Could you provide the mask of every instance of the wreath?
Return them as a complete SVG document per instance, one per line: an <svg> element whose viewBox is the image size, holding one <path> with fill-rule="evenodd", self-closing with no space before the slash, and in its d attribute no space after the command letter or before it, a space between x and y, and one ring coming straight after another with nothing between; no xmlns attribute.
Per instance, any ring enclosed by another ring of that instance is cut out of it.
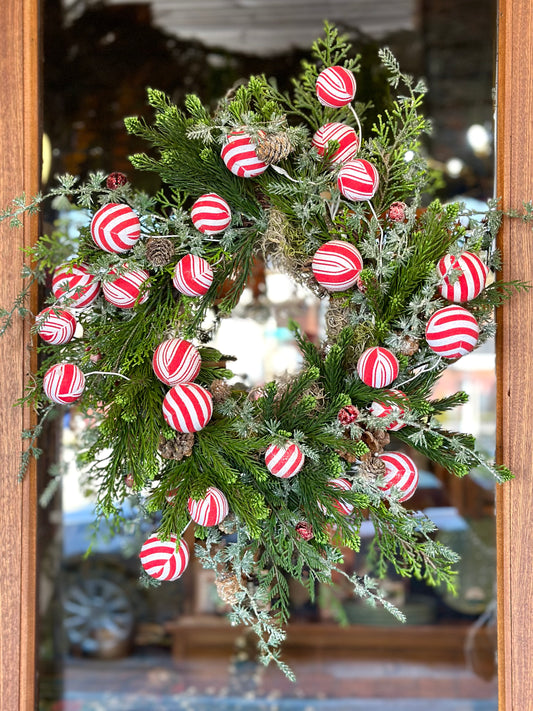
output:
<svg viewBox="0 0 533 711"><path fill-rule="evenodd" d="M493 243L503 215L493 201L482 216L468 211L462 205L428 201L433 181L420 143L429 123L420 113L425 85L404 74L388 49L379 52L391 91L388 107L368 126L364 106L354 100L359 60L333 26L326 24L324 37L313 44L313 57L286 95L263 76L254 76L221 101L212 114L194 94L187 97L183 111L159 90L147 90L155 116L152 124L135 117L125 120L127 131L146 140L153 150L130 157L135 169L156 172L166 186L154 196L135 189L121 173L91 175L84 183L67 174L46 196L19 200L1 216L16 225L21 214L50 198L56 210L66 206L88 212L90 221L73 236L61 229L38 240L25 273L26 287L10 310L4 310L3 332L17 313L26 316L25 298L33 282L45 282L53 271L48 305L34 318L41 366L22 401L39 412L37 426L25 432L22 472L37 449L44 422L58 407L74 405L91 424L81 433L80 461L100 515L119 525L122 500L136 495L141 516L159 514L157 527L139 551L143 574L157 580L176 581L186 570L190 551L182 533L193 522L197 556L203 566L215 571L218 593L231 607L231 622L249 624L257 634L262 661L273 660L290 676L279 650L290 609L288 579L303 582L313 600L317 587L344 576L357 594L403 618L372 577L344 572L342 548L360 550L362 523L373 529L369 555L377 578L388 570L453 589L455 554L434 538L435 525L422 513L405 507L420 480L412 449L460 478L480 466L500 483L510 477L509 470L486 459L476 449L473 435L444 430L438 416L468 400L464 391L433 399L432 387L447 367L494 335L493 311L519 284L496 283L491 275L501 265ZM290 328L304 360L298 374L251 389L236 381L229 367L233 356L208 345L219 320L232 314L259 258L315 293L326 308L326 338L314 344L294 322Z"/></svg>

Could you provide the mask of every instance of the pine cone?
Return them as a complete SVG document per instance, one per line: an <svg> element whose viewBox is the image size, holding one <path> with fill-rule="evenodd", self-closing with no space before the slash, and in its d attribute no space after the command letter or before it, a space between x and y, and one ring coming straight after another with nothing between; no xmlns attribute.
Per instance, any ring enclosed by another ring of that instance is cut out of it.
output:
<svg viewBox="0 0 533 711"><path fill-rule="evenodd" d="M277 163L287 157L293 149L287 134L281 133L268 135L259 136L257 140L256 151L257 158L264 163L270 164Z"/></svg>
<svg viewBox="0 0 533 711"><path fill-rule="evenodd" d="M359 467L359 473L363 476L370 479L377 479L381 475L385 474L386 467L384 461L378 457L373 456L373 457L364 460Z"/></svg>
<svg viewBox="0 0 533 711"><path fill-rule="evenodd" d="M220 379L216 379L212 381L209 387L214 403L219 403L223 402L230 396L231 392L231 388L225 380Z"/></svg>
<svg viewBox="0 0 533 711"><path fill-rule="evenodd" d="M191 456L194 443L194 433L177 433L173 439L168 440L161 436L160 435L158 450L162 457L179 461L184 457Z"/></svg>
<svg viewBox="0 0 533 711"><path fill-rule="evenodd" d="M152 265L160 267L168 265L172 260L175 254L175 248L173 243L170 239L163 237L152 237L147 240L146 247L146 258Z"/></svg>
<svg viewBox="0 0 533 711"><path fill-rule="evenodd" d="M406 335L402 337L398 350L400 354L407 356L411 356L419 350L419 342L416 338Z"/></svg>
<svg viewBox="0 0 533 711"><path fill-rule="evenodd" d="M236 595L241 588L238 580L236 576L228 572L224 572L217 576L215 583L219 597L225 602L231 605L236 603L238 599Z"/></svg>
<svg viewBox="0 0 533 711"><path fill-rule="evenodd" d="M390 443L390 436L388 432L384 430L367 430L362 433L361 439L369 448L371 454L378 454L384 451L385 446Z"/></svg>

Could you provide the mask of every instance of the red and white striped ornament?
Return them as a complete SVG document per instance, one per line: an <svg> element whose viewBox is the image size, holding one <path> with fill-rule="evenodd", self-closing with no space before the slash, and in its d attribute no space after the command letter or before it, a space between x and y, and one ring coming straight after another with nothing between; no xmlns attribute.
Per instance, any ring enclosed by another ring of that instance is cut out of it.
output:
<svg viewBox="0 0 533 711"><path fill-rule="evenodd" d="M380 487L381 490L388 493L393 489L399 490L403 493L398 501L402 502L412 497L417 487L419 480L419 475L417 467L411 458L400 452L387 452L377 455L385 463L385 472Z"/></svg>
<svg viewBox="0 0 533 711"><path fill-rule="evenodd" d="M195 346L186 340L174 338L162 342L156 349L153 356L152 363L154 372L158 379L168 385L173 386L179 383L192 382L197 376L201 366L201 357Z"/></svg>
<svg viewBox="0 0 533 711"><path fill-rule="evenodd" d="M258 176L267 170L268 164L262 161L257 157L255 144L249 135L239 130L229 133L221 152L221 156L227 168L238 177L251 178Z"/></svg>
<svg viewBox="0 0 533 711"><path fill-rule="evenodd" d="M113 277L110 281L104 282L102 286L104 297L108 302L120 308L128 309L145 302L149 297L149 290L143 287L150 277L149 273L143 269L131 269L126 271L119 275L115 269L111 269L108 274Z"/></svg>
<svg viewBox="0 0 533 711"><path fill-rule="evenodd" d="M230 208L227 202L215 193L209 193L203 195L194 202L191 211L191 218L193 223L197 230L207 235L213 235L224 231L230 225L232 217Z"/></svg>
<svg viewBox="0 0 533 711"><path fill-rule="evenodd" d="M199 525L206 526L214 526L219 524L225 519L229 512L229 506L226 496L217 487L209 487L204 497L198 500L194 500L193 498L189 498L187 508L192 520Z"/></svg>
<svg viewBox="0 0 533 711"><path fill-rule="evenodd" d="M37 331L40 337L46 342L52 345L61 345L67 343L73 338L77 325L77 320L73 314L67 309L61 309L53 306L44 309L37 315L36 320L38 327Z"/></svg>
<svg viewBox="0 0 533 711"><path fill-rule="evenodd" d="M318 248L314 255L312 262L312 270L317 282L327 290L332 292L343 291L352 287L356 282L359 275L363 268L363 260L357 248L348 242L340 240L331 240Z"/></svg>
<svg viewBox="0 0 533 711"><path fill-rule="evenodd" d="M371 199L377 191L379 184L379 177L378 172L374 165L365 159L356 159L356 160L346 162L338 173L338 187L342 195L346 198L352 201L367 201Z"/></svg>
<svg viewBox="0 0 533 711"><path fill-rule="evenodd" d="M207 261L203 258L192 254L187 254L176 265L174 272L173 283L174 287L181 293L185 295L194 297L206 294L213 281L213 270Z"/></svg>
<svg viewBox="0 0 533 711"><path fill-rule="evenodd" d="M288 443L281 446L273 444L268 447L265 454L265 463L270 473L279 478L290 478L296 475L302 468L305 462L305 457L299 448L295 443Z"/></svg>
<svg viewBox="0 0 533 711"><path fill-rule="evenodd" d="M82 371L77 365L69 363L61 363L51 366L46 372L43 379L43 389L46 396L53 402L60 404L69 404L78 400L81 396L85 387L85 377Z"/></svg>
<svg viewBox="0 0 533 711"><path fill-rule="evenodd" d="M466 302L477 297L485 287L489 271L488 268L476 254L469 252L465 252L457 257L449 254L441 258L437 265L437 273L442 279L438 289L442 297L456 303ZM458 278L449 279L452 274Z"/></svg>
<svg viewBox="0 0 533 711"><path fill-rule="evenodd" d="M451 305L438 310L430 318L426 326L425 336L429 347L436 353L446 359L456 359L472 351L476 346L479 335L479 324L473 315L461 306Z"/></svg>
<svg viewBox="0 0 533 711"><path fill-rule="evenodd" d="M128 205L116 203L108 203L100 208L93 217L91 223L91 234L94 242L101 249L109 253L123 253L130 250L140 238L140 224L138 216Z"/></svg>
<svg viewBox="0 0 533 711"><path fill-rule="evenodd" d="M347 516L351 514L354 509L354 505L340 499L333 502L333 506L340 514ZM346 479L342 478L336 478L329 480L328 487L341 490L350 491L352 487L351 483ZM319 502L318 505L323 514L327 514L327 508Z"/></svg>
<svg viewBox="0 0 533 711"><path fill-rule="evenodd" d="M393 415L399 419L405 414L405 410L398 402L398 398L403 399L408 399L405 393L397 389L393 389L385 391L385 396L388 394L392 395L395 399L395 401L385 399L381 401L373 401L370 408L370 414L374 416L374 417L383 418ZM395 420L385 427L386 429L392 431L397 431L405 427L405 423Z"/></svg>
<svg viewBox="0 0 533 711"><path fill-rule="evenodd" d="M312 139L312 145L316 148L319 155L323 156L327 153L330 141L335 141L339 145L330 155L328 159L335 163L344 163L354 157L359 149L359 139L355 131L352 127L342 123L328 123L319 128L314 135Z"/></svg>
<svg viewBox="0 0 533 711"><path fill-rule="evenodd" d="M334 66L324 69L318 76L316 82L316 94L319 101L322 105L335 108L347 105L353 100L356 92L356 81L353 73L349 70L341 66Z"/></svg>
<svg viewBox="0 0 533 711"><path fill-rule="evenodd" d="M169 540L163 541L154 532L144 543L141 548L140 555L140 560L143 568L149 576L158 580L169 581L173 581L179 578L185 570L189 561L189 549L185 540L181 539L177 547L178 538L176 534L171 534Z"/></svg>
<svg viewBox="0 0 533 711"><path fill-rule="evenodd" d="M388 386L395 380L398 375L399 369L399 363L395 355L388 349L380 346L376 346L365 350L358 360L357 369L360 379L367 385L374 388L383 388Z"/></svg>
<svg viewBox="0 0 533 711"><path fill-rule="evenodd" d="M167 393L163 401L163 416L168 425L175 430L182 433L190 433L198 431L204 428L211 418L213 410L213 404L211 395L206 389L195 383L181 383L172 387Z"/></svg>
<svg viewBox="0 0 533 711"><path fill-rule="evenodd" d="M54 296L58 299L63 298L68 300L68 308L83 309L91 305L98 296L100 291L100 283L95 276L88 272L86 265L82 264L74 265L65 264L59 266L55 269L52 281L52 289Z"/></svg>

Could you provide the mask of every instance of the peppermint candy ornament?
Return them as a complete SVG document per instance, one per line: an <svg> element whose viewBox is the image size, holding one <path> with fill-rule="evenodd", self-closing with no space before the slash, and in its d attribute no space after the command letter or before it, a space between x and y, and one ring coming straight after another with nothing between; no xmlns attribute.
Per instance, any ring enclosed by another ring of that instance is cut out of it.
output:
<svg viewBox="0 0 533 711"><path fill-rule="evenodd" d="M332 292L343 291L350 288L355 284L363 266L362 258L357 248L350 243L340 240L331 240L317 249L312 261L312 270L317 282L327 290Z"/></svg>
<svg viewBox="0 0 533 711"><path fill-rule="evenodd" d="M201 257L192 254L188 254L179 261L176 266L174 271L173 284L178 291L184 295L196 297L206 294L213 280L213 270L207 261Z"/></svg>
<svg viewBox="0 0 533 711"><path fill-rule="evenodd" d="M485 287L489 271L488 268L476 254L469 252L465 252L458 257L449 254L441 258L437 265L437 272L442 280L438 288L440 295L444 298L457 303L467 302L477 297ZM452 275L457 278L450 278Z"/></svg>
<svg viewBox="0 0 533 711"><path fill-rule="evenodd" d="M427 324L425 334L426 340L430 349L442 357L448 359L456 359L472 351L477 343L480 331L478 322L472 314L461 306L453 305L438 310L432 315Z"/></svg>
<svg viewBox="0 0 533 711"><path fill-rule="evenodd" d="M265 463L270 473L279 478L290 478L296 475L302 468L305 462L305 457L297 445L293 443L288 443L281 446L273 444L268 447L265 454Z"/></svg>
<svg viewBox="0 0 533 711"><path fill-rule="evenodd" d="M52 292L57 299L68 299L68 308L83 309L91 305L98 296L100 291L100 283L95 276L88 272L86 265L82 264L74 265L65 264L59 266L55 269L52 281Z"/></svg>
<svg viewBox="0 0 533 711"><path fill-rule="evenodd" d="M78 400L81 396L85 387L85 377L82 371L77 365L69 363L61 363L51 366L46 372L43 379L43 389L46 396L53 402L60 404L69 404Z"/></svg>
<svg viewBox="0 0 533 711"><path fill-rule="evenodd" d="M178 538L176 534L171 534L169 540L163 541L154 532L145 542L142 546L139 557L143 568L149 576L158 580L169 581L173 581L179 578L185 570L189 561L189 549L185 540L182 538L177 547Z"/></svg>
<svg viewBox="0 0 533 711"><path fill-rule="evenodd" d="M187 508L192 520L196 523L203 526L214 526L219 524L225 519L229 512L229 506L226 498L222 491L215 487L209 487L205 495L202 499L196 500L189 498Z"/></svg>
<svg viewBox="0 0 533 711"><path fill-rule="evenodd" d="M230 225L232 217L230 208L227 202L215 193L208 193L197 199L193 205L191 211L191 218L193 223L197 230L207 235L213 235L224 231Z"/></svg>
<svg viewBox="0 0 533 711"><path fill-rule="evenodd" d="M251 137L246 133L239 131L229 133L221 152L221 156L227 168L236 176L246 178L252 178L261 174L267 170L268 164L262 161L257 157L256 146Z"/></svg>
<svg viewBox="0 0 533 711"><path fill-rule="evenodd" d="M397 402L386 400L372 402L370 409L370 413L374 416L380 418L384 418L393 415L400 419L405 413L404 408ZM405 427L405 423L395 420L388 425L386 425L386 429L392 431L397 431ZM396 398L407 399L406 394L400 390L392 389L387 391L384 395L389 394Z"/></svg>
<svg viewBox="0 0 533 711"><path fill-rule="evenodd" d="M356 81L353 73L349 70L341 66L333 66L325 69L318 75L316 82L316 94L319 101L322 105L329 107L336 108L349 105L354 98L356 90Z"/></svg>
<svg viewBox="0 0 533 711"><path fill-rule="evenodd" d="M105 252L112 253L123 253L130 250L140 238L140 223L136 214L127 204L109 203L100 208L91 219L91 235L96 245Z"/></svg>
<svg viewBox="0 0 533 711"><path fill-rule="evenodd" d="M179 383L192 382L197 376L201 366L201 357L195 346L188 341L182 339L174 338L162 342L156 349L153 356L152 363L154 372L158 379L164 383L173 386Z"/></svg>
<svg viewBox="0 0 533 711"><path fill-rule="evenodd" d="M312 139L312 145L316 148L319 155L323 156L327 153L330 141L335 141L339 146L329 155L329 160L335 163L343 163L354 157L359 149L359 139L354 129L350 126L340 123L328 123L321 127L314 135Z"/></svg>
<svg viewBox="0 0 533 711"><path fill-rule="evenodd" d="M395 380L398 375L399 369L399 363L396 357L391 351L383 347L377 346L365 350L358 360L357 367L357 371L361 380L367 385L374 388L383 388L388 386Z"/></svg>
<svg viewBox="0 0 533 711"><path fill-rule="evenodd" d="M400 452L386 452L377 456L385 463L385 473L379 488L384 492L388 493L395 489L403 492L398 501L402 502L412 497L417 487L419 480L419 475L417 467L411 458Z"/></svg>
<svg viewBox="0 0 533 711"><path fill-rule="evenodd" d="M46 342L52 345L61 345L69 342L73 337L75 333L77 325L77 320L71 312L65 309L61 309L54 307L49 307L42 310L36 317L36 323L38 327L37 333Z"/></svg>
<svg viewBox="0 0 533 711"><path fill-rule="evenodd" d="M348 491L352 490L352 485L347 479L341 478L336 478L329 480L328 485L331 488ZM354 509L354 505L340 499L333 502L333 507L340 513L345 516L350 515ZM323 514L327 514L327 508L319 502L318 505Z"/></svg>
<svg viewBox="0 0 533 711"><path fill-rule="evenodd" d="M105 299L110 303L120 308L125 309L133 308L136 304L143 304L149 297L149 290L143 287L150 276L145 269L128 270L119 275L115 269L111 269L108 273L113 279L102 284L102 289Z"/></svg>
<svg viewBox="0 0 533 711"><path fill-rule="evenodd" d="M338 177L338 187L342 195L346 198L352 201L367 201L371 199L377 191L379 184L379 176L377 170L373 164L364 159L357 159L346 163L339 172Z"/></svg>
<svg viewBox="0 0 533 711"><path fill-rule="evenodd" d="M196 383L181 383L172 387L167 393L163 401L163 416L168 425L175 430L182 433L190 433L198 431L204 428L211 418L213 410L213 404L211 394L205 389Z"/></svg>

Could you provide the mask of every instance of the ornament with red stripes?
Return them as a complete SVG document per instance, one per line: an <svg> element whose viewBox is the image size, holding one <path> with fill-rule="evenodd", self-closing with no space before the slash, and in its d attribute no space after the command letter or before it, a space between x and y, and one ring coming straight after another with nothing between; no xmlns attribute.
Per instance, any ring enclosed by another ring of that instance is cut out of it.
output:
<svg viewBox="0 0 533 711"><path fill-rule="evenodd" d="M153 369L155 374L159 380L168 385L173 386L179 383L191 382L196 378L200 370L201 364L201 357L198 351L194 345L188 341L183 339L173 338L165 341L158 345L154 353L152 361Z"/></svg>
<svg viewBox="0 0 533 711"><path fill-rule="evenodd" d="M138 216L128 205L116 203L108 203L100 208L93 217L91 223L91 234L94 242L102 250L109 253L123 253L130 250L140 238L140 224Z"/></svg>
<svg viewBox="0 0 533 711"><path fill-rule="evenodd" d="M376 346L365 350L358 360L357 367L357 371L361 380L367 385L374 388L383 388L388 386L395 380L398 375L399 369L399 363L395 355L388 349L380 346Z"/></svg>
<svg viewBox="0 0 533 711"><path fill-rule="evenodd" d="M339 190L344 197L352 201L369 201L375 194L379 185L379 177L378 172L374 165L365 159L357 159L345 163L339 172L337 181Z"/></svg>
<svg viewBox="0 0 533 711"><path fill-rule="evenodd" d="M221 152L221 156L226 166L234 175L244 178L252 178L261 174L267 170L268 164L262 161L257 157L256 150L256 146L252 138L247 134L241 131L234 131L228 135Z"/></svg>
<svg viewBox="0 0 533 711"><path fill-rule="evenodd" d="M419 480L419 475L417 467L411 458L400 452L386 452L377 456L382 460L385 465L385 472L381 481L379 488L386 493L390 493L393 489L402 492L399 501L401 502L405 501L413 496L417 487Z"/></svg>
<svg viewBox="0 0 533 711"><path fill-rule="evenodd" d="M335 163L344 163L354 157L359 149L359 139L355 131L352 127L345 124L336 122L323 125L314 135L312 139L312 145L316 148L319 155L323 156L328 152L329 144L333 141L339 145L329 156L329 160Z"/></svg>
<svg viewBox="0 0 533 711"><path fill-rule="evenodd" d="M168 425L176 431L183 433L190 433L198 431L204 428L211 418L213 411L213 403L211 394L203 387L195 383L181 383L172 387L165 396L163 402L163 416Z"/></svg>
<svg viewBox="0 0 533 711"><path fill-rule="evenodd" d="M52 281L52 289L54 296L58 299L68 299L68 308L83 309L91 305L98 296L100 292L100 283L95 276L88 272L86 265L82 264L73 265L66 264L58 266L55 270Z"/></svg>
<svg viewBox="0 0 533 711"><path fill-rule="evenodd" d="M192 520L199 525L208 527L217 525L225 519L229 512L229 506L225 495L217 487L209 487L204 497L197 500L189 497L187 508Z"/></svg>
<svg viewBox="0 0 533 711"><path fill-rule="evenodd" d="M386 425L386 429L392 431L397 431L405 427L405 423L400 421L405 413L405 409L398 403L398 399L407 399L406 395L403 391L396 389L386 390L384 400L372 402L370 409L370 414L375 417L382 418L393 416L399 419L393 421L388 425ZM393 395L394 401L386 398L387 394Z"/></svg>
<svg viewBox="0 0 533 711"><path fill-rule="evenodd" d="M356 90L356 81L353 73L349 70L341 66L334 66L324 69L318 76L316 82L316 94L319 101L322 105L329 107L336 108L345 106L351 103L355 96Z"/></svg>
<svg viewBox="0 0 533 711"><path fill-rule="evenodd" d="M480 331L478 322L472 314L460 305L450 305L435 312L430 318L426 326L425 337L430 349L442 357L448 359L457 359L471 352L476 346Z"/></svg>
<svg viewBox="0 0 533 711"><path fill-rule="evenodd" d="M77 325L77 320L73 314L68 310L51 306L44 309L36 316L36 323L38 327L37 332L44 341L52 345L61 345L69 342L74 336Z"/></svg>
<svg viewBox="0 0 533 711"><path fill-rule="evenodd" d="M363 268L363 260L357 248L348 242L340 240L332 240L320 246L313 256L312 265L312 271L317 282L327 290L332 292L343 291L352 287L356 282L359 275Z"/></svg>
<svg viewBox="0 0 533 711"><path fill-rule="evenodd" d="M125 309L133 308L135 305L142 304L149 298L149 290L144 286L150 277L149 273L143 269L129 269L118 275L116 269L112 269L107 273L113 278L109 281L103 283L102 286L104 297L108 302L120 308Z"/></svg>
<svg viewBox="0 0 533 711"><path fill-rule="evenodd" d="M206 294L213 281L213 271L210 265L204 258L191 254L187 254L177 263L174 271L173 284L176 289L181 293L188 296L197 297Z"/></svg>
<svg viewBox="0 0 533 711"><path fill-rule="evenodd" d="M149 576L158 580L167 581L173 581L179 578L185 570L189 561L189 549L185 540L182 538L177 546L178 538L176 534L171 534L169 540L163 540L154 533L144 542L141 548L140 555L141 564L145 571Z"/></svg>
<svg viewBox="0 0 533 711"><path fill-rule="evenodd" d="M191 209L191 218L193 223L197 230L207 235L214 235L222 232L229 227L232 217L230 208L227 202L215 193L209 193L203 195L195 201Z"/></svg>
<svg viewBox="0 0 533 711"><path fill-rule="evenodd" d="M265 454L265 463L270 473L279 478L290 478L296 475L302 468L305 462L305 457L299 447L294 443L287 443L281 446L273 444L268 447Z"/></svg>
<svg viewBox="0 0 533 711"><path fill-rule="evenodd" d="M354 505L341 499L332 501L334 507L341 515L348 516L354 511ZM329 480L328 487L335 489L349 491L352 489L352 485L347 479L341 478L336 478ZM327 514L327 508L319 502L318 505L323 514Z"/></svg>
<svg viewBox="0 0 533 711"><path fill-rule="evenodd" d="M441 279L438 289L441 296L446 299L455 303L467 302L477 297L485 287L489 271L488 268L476 254L469 252L465 252L457 257L449 254L441 258L437 265L437 272Z"/></svg>
<svg viewBox="0 0 533 711"><path fill-rule="evenodd" d="M70 363L61 363L51 366L46 372L43 379L43 389L46 396L53 402L60 404L70 404L78 400L81 396L85 387L85 377L82 371L77 365Z"/></svg>

